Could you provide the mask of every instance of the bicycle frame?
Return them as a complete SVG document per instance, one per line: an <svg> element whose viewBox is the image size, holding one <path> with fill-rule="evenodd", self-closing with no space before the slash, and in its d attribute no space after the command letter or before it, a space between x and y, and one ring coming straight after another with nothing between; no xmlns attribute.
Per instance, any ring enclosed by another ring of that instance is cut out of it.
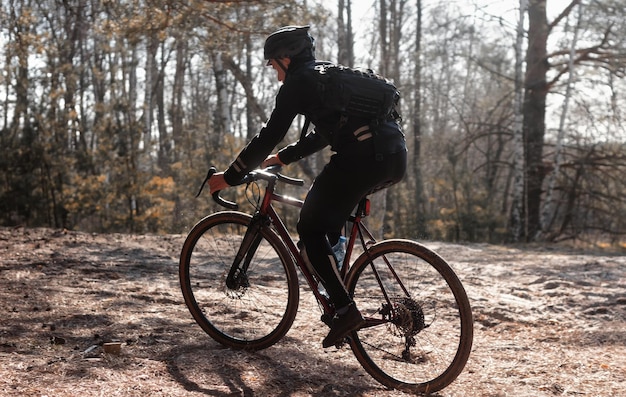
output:
<svg viewBox="0 0 626 397"><path fill-rule="evenodd" d="M259 243L258 234L260 228L272 226L292 255L296 265L300 270L316 298L323 308L325 314L333 314L334 310L327 297L320 293L314 271L309 268L282 219L273 206L274 202L283 203L300 209L304 202L296 198L275 192L276 178L262 178L268 182L264 194L248 228L227 279L227 284L234 287L238 281L238 274L245 273L250 259L250 253L254 252ZM369 202L368 198L363 198L360 202L354 215L347 220L353 223L346 244L346 252L340 274L344 281L349 269L350 259L358 236L365 252L368 246L375 242L374 237L361 221L363 217L369 215Z"/></svg>
<svg viewBox="0 0 626 397"><path fill-rule="evenodd" d="M240 262L249 255L246 254L254 251L258 242L255 236L257 236L260 228L273 226L274 230L280 237L287 248L291 253L296 265L300 270L319 303L321 304L325 313L330 314L333 310L328 299L320 293L317 287L317 281L312 271L308 267L297 246L283 221L272 204L274 202L283 203L294 207L301 208L304 201L286 195L275 193L276 178L267 179L267 184L264 195L257 209L254 214L234 263L229 274L228 280L236 279L236 273L243 271L247 268L247 262L240 266Z"/></svg>

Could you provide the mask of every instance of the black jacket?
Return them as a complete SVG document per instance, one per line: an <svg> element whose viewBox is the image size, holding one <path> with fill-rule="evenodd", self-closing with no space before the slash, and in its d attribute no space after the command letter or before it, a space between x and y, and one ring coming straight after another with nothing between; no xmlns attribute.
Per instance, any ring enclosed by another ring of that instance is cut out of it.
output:
<svg viewBox="0 0 626 397"><path fill-rule="evenodd" d="M314 69L317 63L315 60L300 62L292 59L284 82L277 95L274 109L267 123L241 152L225 173L225 182L235 186L246 173L259 166L285 136L296 116L300 114L307 116L316 129L299 141L280 150L278 156L283 163L288 164L314 153L330 145L332 150L338 153L353 154L373 153L373 139L362 143L351 132L368 125L369 120L357 119L341 120L341 113L327 110L318 94L318 72ZM406 149L404 138L400 126L394 121L389 121L380 126L376 144L378 153L395 153Z"/></svg>

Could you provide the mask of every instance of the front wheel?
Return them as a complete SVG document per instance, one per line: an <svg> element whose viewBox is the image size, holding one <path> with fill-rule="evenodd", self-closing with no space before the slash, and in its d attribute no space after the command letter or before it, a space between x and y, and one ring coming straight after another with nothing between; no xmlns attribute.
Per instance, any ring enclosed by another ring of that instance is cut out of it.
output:
<svg viewBox="0 0 626 397"><path fill-rule="evenodd" d="M373 246L356 260L348 276L347 287L357 306L367 321L365 326L351 335L351 347L357 359L368 373L381 383L389 387L415 393L431 393L441 390L453 382L462 371L470 354L473 338L473 319L469 301L461 282L447 263L434 252L415 242L407 240L387 240Z"/></svg>
<svg viewBox="0 0 626 397"><path fill-rule="evenodd" d="M258 350L271 346L286 334L293 322L297 312L299 297L298 281L292 257L279 236L268 227L259 228L253 246L245 255L249 264L245 270L239 273L236 282L227 282L227 278L252 219L250 215L237 212L220 212L205 218L193 227L184 243L181 253L179 268L179 277L185 302L195 320L207 334L220 343L236 349Z"/></svg>

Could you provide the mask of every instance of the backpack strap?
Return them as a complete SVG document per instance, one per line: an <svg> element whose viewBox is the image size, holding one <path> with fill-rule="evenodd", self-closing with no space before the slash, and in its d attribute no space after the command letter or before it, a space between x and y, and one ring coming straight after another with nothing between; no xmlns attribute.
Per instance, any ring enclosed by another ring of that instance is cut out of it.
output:
<svg viewBox="0 0 626 397"><path fill-rule="evenodd" d="M379 144L380 138L380 134L378 133L378 129L382 121L379 119L374 119L370 122L369 127L370 131L373 135L374 150L375 156L375 161L378 162L383 161L384 157L383 153L381 153L380 148L383 147Z"/></svg>

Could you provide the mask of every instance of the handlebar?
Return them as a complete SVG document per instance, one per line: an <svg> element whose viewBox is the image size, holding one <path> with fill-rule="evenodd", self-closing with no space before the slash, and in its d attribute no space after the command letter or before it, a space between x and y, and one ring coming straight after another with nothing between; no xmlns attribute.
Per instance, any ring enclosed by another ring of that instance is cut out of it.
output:
<svg viewBox="0 0 626 397"><path fill-rule="evenodd" d="M258 169L251 171L242 178L238 185L248 184L257 180L265 180L269 182L277 180L289 184L299 186L304 186L305 181L301 179L292 178L279 173L281 169L281 165L273 165L263 169ZM236 203L223 199L220 195L220 191L215 191L212 195L214 201L224 207L233 210L239 209ZM215 167L211 166L198 192L195 197L199 197L204 187L209 180L217 171Z"/></svg>

